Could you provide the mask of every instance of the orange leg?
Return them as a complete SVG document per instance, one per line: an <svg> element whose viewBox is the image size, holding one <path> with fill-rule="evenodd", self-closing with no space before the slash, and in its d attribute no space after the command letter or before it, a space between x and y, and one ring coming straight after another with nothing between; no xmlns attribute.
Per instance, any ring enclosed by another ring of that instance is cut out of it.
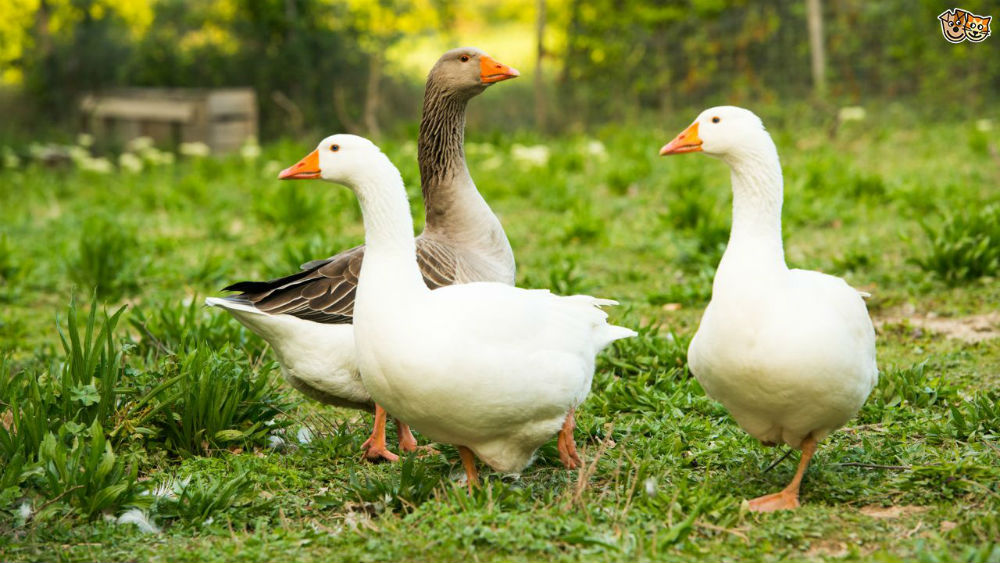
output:
<svg viewBox="0 0 1000 563"><path fill-rule="evenodd" d="M798 495L800 486L803 476L811 458L814 454L816 449L816 440L810 436L802 442L802 454L797 471L793 479L786 488L779 492L759 497L749 501L749 509L754 512L768 512L792 509L799 507Z"/></svg>
<svg viewBox="0 0 1000 563"><path fill-rule="evenodd" d="M573 435L575 427L575 407L569 411L563 426L558 435L557 442L561 461L567 469L575 469L581 466L582 462L577 452Z"/></svg>
<svg viewBox="0 0 1000 563"><path fill-rule="evenodd" d="M386 446L386 429L387 415L385 410L376 403L375 410L375 418L374 427L371 435L367 441L361 446L364 451L364 459L374 462L383 461L388 461L393 462L398 460L398 456L389 451Z"/></svg>
<svg viewBox="0 0 1000 563"><path fill-rule="evenodd" d="M479 486L478 472L476 466L475 454L468 448L464 446L458 446L458 450L466 473L469 492L470 496L473 492L473 489Z"/></svg>
<svg viewBox="0 0 1000 563"><path fill-rule="evenodd" d="M418 448L417 441L410 430L409 426L398 419L394 419L396 423L398 436L399 436L399 449L403 452L415 452Z"/></svg>
<svg viewBox="0 0 1000 563"><path fill-rule="evenodd" d="M399 447L402 452L412 452L419 451L425 454L433 455L439 453L437 450L429 445L419 446L408 425L398 419L394 419L396 423L399 437Z"/></svg>

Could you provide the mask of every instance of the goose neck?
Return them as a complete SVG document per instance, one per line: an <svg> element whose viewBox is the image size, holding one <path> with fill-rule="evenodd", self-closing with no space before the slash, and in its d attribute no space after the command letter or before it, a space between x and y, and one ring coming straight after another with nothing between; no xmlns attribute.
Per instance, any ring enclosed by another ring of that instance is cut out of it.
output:
<svg viewBox="0 0 1000 563"><path fill-rule="evenodd" d="M781 212L783 196L783 182L780 164L774 145L755 152L748 152L735 156L728 156L724 159L730 165L733 196L733 209L732 228L726 255L739 253L749 258L760 267L785 267L781 230Z"/></svg>
<svg viewBox="0 0 1000 563"><path fill-rule="evenodd" d="M407 272L420 281L420 275L416 260L416 250L413 231L413 222L404 186L398 171L385 159L386 166L373 170L364 178L359 180L352 186L358 198L362 212L365 231L366 252L362 270L370 262L379 262L395 269L399 272Z"/></svg>
<svg viewBox="0 0 1000 563"><path fill-rule="evenodd" d="M464 135L467 103L469 98L439 85L433 80L428 80L418 140L418 158L426 215L426 229L430 231L461 230L473 229L483 213L491 213L476 189L467 166L464 151Z"/></svg>

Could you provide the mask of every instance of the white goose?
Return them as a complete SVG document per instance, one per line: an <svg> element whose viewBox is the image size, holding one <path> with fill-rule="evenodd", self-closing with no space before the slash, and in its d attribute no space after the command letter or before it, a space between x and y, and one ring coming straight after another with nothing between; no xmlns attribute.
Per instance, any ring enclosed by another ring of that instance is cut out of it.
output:
<svg viewBox="0 0 1000 563"><path fill-rule="evenodd" d="M819 441L856 415L877 381L874 330L861 294L839 278L813 271L787 268L781 238L782 174L776 147L759 118L748 110L724 105L703 111L694 123L661 149L660 155L701 152L721 159L730 166L733 195L733 219L730 239L714 279L712 297L688 350L689 367L708 395L721 402L745 431L766 444L784 443L803 452L794 480L782 491L748 501L751 510L763 512L797 507L800 481Z"/></svg>
<svg viewBox="0 0 1000 563"><path fill-rule="evenodd" d="M466 105L493 84L519 76L519 71L500 63L477 48L463 47L444 53L428 74L418 140L418 156L426 215L425 229L417 238L417 257L429 288L474 281L495 281L514 285L516 262L501 224L472 182L463 151ZM351 323L356 287L365 248L360 246L342 252L330 258L306 263L300 272L267 282L245 281L227 286L226 291L240 291L240 295L207 299L206 304L226 309L240 322L267 341L275 351L286 379L298 390L321 403L374 411L375 423L371 436L363 445L365 460L397 460L385 443L386 412L380 405L374 404L361 382L357 367ZM559 456L569 469L579 464L572 435L575 420L570 412L559 438ZM418 444L407 426L397 421L400 450L414 451ZM309 166L304 175L301 169L287 169L279 177L283 179L309 178Z"/></svg>
<svg viewBox="0 0 1000 563"><path fill-rule="evenodd" d="M478 482L474 455L499 472L518 472L528 464L537 448L561 429L568 415L589 393L597 352L614 340L634 335L632 330L608 324L600 306L615 303L586 296L559 297L544 290L525 290L494 282L479 282L428 289L417 263L412 220L401 175L385 155L370 141L351 135L336 135L326 138L302 163L314 176L350 187L359 199L365 226L366 253L360 272L354 310L354 336L362 382L374 400L392 414L434 440L458 446L471 488Z"/></svg>

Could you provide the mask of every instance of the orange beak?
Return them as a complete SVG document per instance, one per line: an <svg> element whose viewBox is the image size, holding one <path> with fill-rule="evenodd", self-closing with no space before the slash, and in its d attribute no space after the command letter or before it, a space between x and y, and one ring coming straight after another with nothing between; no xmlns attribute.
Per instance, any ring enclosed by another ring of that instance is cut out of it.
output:
<svg viewBox="0 0 1000 563"><path fill-rule="evenodd" d="M677 154L702 151L702 141L698 135L699 125L697 121L681 132L674 140L662 147L659 153L661 156L673 154Z"/></svg>
<svg viewBox="0 0 1000 563"><path fill-rule="evenodd" d="M319 162L319 154L318 150L314 150L296 164L283 170L279 174L278 179L286 180L293 179L319 179L321 176Z"/></svg>
<svg viewBox="0 0 1000 563"><path fill-rule="evenodd" d="M490 56L484 54L480 56L481 68L481 81L485 84L490 84L513 78L520 76L520 72L513 68L498 62Z"/></svg>

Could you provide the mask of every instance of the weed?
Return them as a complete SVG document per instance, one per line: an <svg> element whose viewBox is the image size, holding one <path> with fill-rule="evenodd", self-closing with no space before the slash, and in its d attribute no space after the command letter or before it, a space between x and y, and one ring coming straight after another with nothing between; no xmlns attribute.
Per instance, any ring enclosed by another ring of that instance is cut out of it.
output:
<svg viewBox="0 0 1000 563"><path fill-rule="evenodd" d="M207 523L217 515L226 512L243 498L253 486L245 471L237 469L236 474L229 479L212 476L205 477L198 475L182 480L171 480L161 484L153 490L154 499L150 511L162 519L169 521L174 520L197 526Z"/></svg>
<svg viewBox="0 0 1000 563"><path fill-rule="evenodd" d="M135 276L142 266L136 261L136 233L121 222L98 215L85 221L79 237L77 258L69 265L70 277L86 289L95 289L99 297L113 299L117 299L137 288L138 281Z"/></svg>
<svg viewBox="0 0 1000 563"><path fill-rule="evenodd" d="M637 328L638 335L632 338L615 341L612 346L613 353L606 353L600 357L614 369L616 374L624 376L634 376L651 373L660 373L676 369L683 371L686 367L688 339L680 339L672 333L662 333L658 325L644 325Z"/></svg>
<svg viewBox="0 0 1000 563"><path fill-rule="evenodd" d="M228 344L246 351L247 355L254 357L263 353L264 343L244 329L228 315L205 307L200 298L194 296L187 302L173 302L155 308L137 307L130 316L130 324L139 332L138 351L140 355L154 357L164 354L180 354L194 351L201 347L220 349Z"/></svg>
<svg viewBox="0 0 1000 563"><path fill-rule="evenodd" d="M323 191L333 191L333 187L323 190L318 190L313 186L309 186L294 183L274 188L271 192L273 196L254 199L254 212L260 220L278 227L282 232L324 232L326 219L330 216L328 206L323 200Z"/></svg>
<svg viewBox="0 0 1000 563"><path fill-rule="evenodd" d="M15 249L6 233L0 233L0 281L5 285L13 281L22 269L18 259L15 255Z"/></svg>
<svg viewBox="0 0 1000 563"><path fill-rule="evenodd" d="M940 227L934 227L925 222L921 223L930 245L926 253L912 260L925 271L933 273L950 285L956 285L969 282L985 276L995 277L1000 276L1000 206L993 205L980 208L973 211L962 211L947 215Z"/></svg>
<svg viewBox="0 0 1000 563"><path fill-rule="evenodd" d="M57 435L49 432L42 441L38 456L38 462L41 469L40 488L49 499L63 499L83 516L89 519L95 517L104 511L120 508L138 501L137 467L126 468L123 462L113 451L100 424L95 420L88 430L82 429L77 425L63 424ZM43 520L42 513L35 517Z"/></svg>
<svg viewBox="0 0 1000 563"><path fill-rule="evenodd" d="M106 315L96 333L98 307L95 296L86 323L86 328L82 338L80 334L75 301L71 302L67 312L67 324L64 332L61 328L59 333L67 360L62 367L61 374L53 391L59 399L59 415L62 420L75 421L88 425L95 421L108 419L118 405L118 384L123 372L124 360L122 351L117 345L114 338L114 330L126 307L122 307L110 316Z"/></svg>
<svg viewBox="0 0 1000 563"><path fill-rule="evenodd" d="M164 445L168 450L183 456L208 454L214 449L256 444L263 445L265 436L269 431L291 425L291 420L279 418L280 414L294 405L277 393L278 384L273 377L273 364L269 363L258 369L253 369L238 361L229 346L215 351L204 347L185 356L177 368L181 376L173 393L162 402L165 406L158 415L155 424L162 433Z"/></svg>
<svg viewBox="0 0 1000 563"><path fill-rule="evenodd" d="M704 267L714 269L720 261L726 246L730 233L729 211L726 205L711 193L698 189L685 188L676 190L676 199L668 204L667 211L661 217L664 226L680 233L683 237L678 262L687 273L696 272Z"/></svg>
<svg viewBox="0 0 1000 563"><path fill-rule="evenodd" d="M845 272L863 271L872 266L874 260L871 253L865 249L856 247L849 247L844 249L843 254L834 258L833 264L836 271Z"/></svg>
<svg viewBox="0 0 1000 563"><path fill-rule="evenodd" d="M605 231L605 225L603 221L593 210L588 201L578 200L568 211L568 221L564 229L562 237L563 242L583 243L591 243L600 238Z"/></svg>
<svg viewBox="0 0 1000 563"><path fill-rule="evenodd" d="M949 415L947 433L957 439L967 441L980 437L985 440L996 440L1000 435L1000 393L994 391L977 393L973 397L949 409Z"/></svg>
<svg viewBox="0 0 1000 563"><path fill-rule="evenodd" d="M556 294L567 295L586 293L589 287L578 266L576 259L570 257L559 260L551 265L546 278L538 279L527 277L523 283L523 287L532 287L547 288Z"/></svg>
<svg viewBox="0 0 1000 563"><path fill-rule="evenodd" d="M913 409L923 409L942 404L946 405L958 398L957 391L948 381L945 373L935 373L926 360L906 368L892 366L880 372L878 384L870 396L861 420L874 421L915 415Z"/></svg>
<svg viewBox="0 0 1000 563"><path fill-rule="evenodd" d="M952 461L931 465L914 467L908 472L899 478L899 485L901 489L911 492L922 497L926 497L931 494L953 499L973 491L982 492L977 485L981 483L997 483L1000 479L1000 470L994 465L987 465L971 460Z"/></svg>
<svg viewBox="0 0 1000 563"><path fill-rule="evenodd" d="M434 491L443 481L439 471L429 471L425 463L417 461L417 456L412 454L406 456L401 462L397 471L393 471L391 475L381 478L376 478L368 475L362 476L352 473L346 486L345 500L359 500L392 511L410 511L430 499Z"/></svg>

